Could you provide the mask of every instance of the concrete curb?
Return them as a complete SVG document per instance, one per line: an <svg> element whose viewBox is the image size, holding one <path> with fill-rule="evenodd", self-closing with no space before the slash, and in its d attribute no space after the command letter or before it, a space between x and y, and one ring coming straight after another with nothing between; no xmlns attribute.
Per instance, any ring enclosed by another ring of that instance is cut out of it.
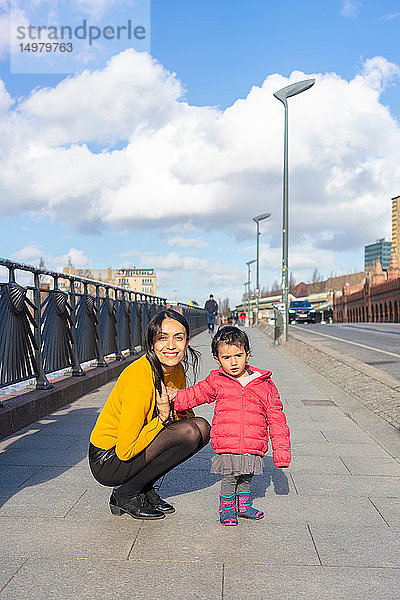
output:
<svg viewBox="0 0 400 600"><path fill-rule="evenodd" d="M128 357L121 361L114 361L106 367L98 367L88 370L85 376L79 377L68 376L52 382L54 387L48 390L34 390L1 399L4 406L0 406L0 439L6 437L31 424L52 412L76 400L82 396L118 377L121 372L130 364L139 358L141 354Z"/></svg>
<svg viewBox="0 0 400 600"><path fill-rule="evenodd" d="M400 391L400 381L370 365L361 362L353 358L340 353L330 348L324 347L314 340L311 341L291 331L289 337L289 341L292 339L299 341L305 345L348 366L366 375L372 379L396 391ZM258 326L260 331L272 340L273 340L273 327L263 323Z"/></svg>
<svg viewBox="0 0 400 600"><path fill-rule="evenodd" d="M317 350L322 353L335 359L351 367L373 379L397 391L400 391L400 381L370 365L361 362L353 358L342 354L330 348L322 347L314 340L311 342L305 338L295 333L291 332L290 337L303 343Z"/></svg>

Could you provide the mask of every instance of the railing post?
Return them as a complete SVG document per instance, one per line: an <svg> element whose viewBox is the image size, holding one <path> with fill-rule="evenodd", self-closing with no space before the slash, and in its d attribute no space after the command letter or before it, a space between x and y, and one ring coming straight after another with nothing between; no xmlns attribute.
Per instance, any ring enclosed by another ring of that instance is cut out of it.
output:
<svg viewBox="0 0 400 600"><path fill-rule="evenodd" d="M107 367L108 365L104 357L102 348L101 331L100 319L101 301L99 291L101 285L96 285L96 300L95 300L97 311L97 316L98 314L96 328L98 336L98 356L97 367Z"/></svg>
<svg viewBox="0 0 400 600"><path fill-rule="evenodd" d="M135 324L132 319L133 310L132 299L132 292L128 292L129 314L129 321L130 327L129 325L130 347L130 355L134 355L136 354L135 350L134 337L135 333L134 328L135 328Z"/></svg>
<svg viewBox="0 0 400 600"><path fill-rule="evenodd" d="M36 389L41 390L50 389L54 387L48 380L44 371L41 350L41 308L40 285L40 278L39 274L36 270L34 273L34 303L35 307L34 312L35 325L34 330L34 336L37 348L36 347L35 357L38 373L36 379Z"/></svg>
<svg viewBox="0 0 400 600"><path fill-rule="evenodd" d="M15 268L13 265L9 265L11 266L8 266L9 272L9 283L15 283Z"/></svg>
<svg viewBox="0 0 400 600"><path fill-rule="evenodd" d="M72 351L72 376L77 377L85 376L86 374L82 368L79 361L77 350L76 323L76 304L75 291L74 280L70 278L70 296L71 316L70 314L71 322ZM58 289L58 276L55 280L55 284Z"/></svg>
<svg viewBox="0 0 400 600"><path fill-rule="evenodd" d="M117 352L116 353L116 360L121 361L121 360L125 360L124 356L122 355L119 335L118 316L120 299L118 297L118 290L114 289L114 294L115 300L114 309L115 331L115 340Z"/></svg>

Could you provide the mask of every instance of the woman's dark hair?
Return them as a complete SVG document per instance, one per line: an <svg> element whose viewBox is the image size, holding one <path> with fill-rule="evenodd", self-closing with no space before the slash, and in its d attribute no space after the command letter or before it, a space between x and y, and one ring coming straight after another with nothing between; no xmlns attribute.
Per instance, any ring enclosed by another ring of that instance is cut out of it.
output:
<svg viewBox="0 0 400 600"><path fill-rule="evenodd" d="M164 375L161 363L154 352L154 344L157 334L161 331L162 323L166 318L174 319L183 325L186 331L187 338L189 341L190 335L188 322L182 314L170 308L168 309L162 309L153 316L148 323L143 338L143 346L148 360L151 366L156 390L161 394L161 383L165 383L164 379ZM193 371L194 383L197 379L199 368L200 353L188 345L182 363L186 374L190 365ZM191 364L189 365L188 353L190 354Z"/></svg>
<svg viewBox="0 0 400 600"><path fill-rule="evenodd" d="M243 347L247 355L250 353L250 346L249 339L246 333L240 329L234 326L226 325L221 325L218 329L212 341L211 348L212 353L214 357L218 357L218 348L221 343L225 343L229 345L243 346Z"/></svg>

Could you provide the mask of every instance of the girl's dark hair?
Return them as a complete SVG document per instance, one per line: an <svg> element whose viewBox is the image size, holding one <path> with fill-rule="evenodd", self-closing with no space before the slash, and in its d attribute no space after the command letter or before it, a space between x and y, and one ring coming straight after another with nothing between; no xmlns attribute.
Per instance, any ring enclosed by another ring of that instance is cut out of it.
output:
<svg viewBox="0 0 400 600"><path fill-rule="evenodd" d="M211 348L213 356L218 357L218 348L221 343L225 343L229 345L243 346L246 354L250 353L250 346L249 339L246 333L240 329L234 326L226 325L221 325L218 329L212 341Z"/></svg>
<svg viewBox="0 0 400 600"><path fill-rule="evenodd" d="M161 310L154 315L148 323L143 338L143 347L152 370L155 387L157 391L161 394L161 383L165 383L164 379L164 375L161 363L154 352L154 344L157 334L161 331L162 323L166 318L174 319L183 325L186 331L187 339L190 339L189 327L188 322L182 314L170 308ZM199 367L200 353L189 346L188 346L185 352L182 362L186 375L189 365L193 369L194 382L196 381L199 371ZM188 353L190 356L190 365L189 364Z"/></svg>

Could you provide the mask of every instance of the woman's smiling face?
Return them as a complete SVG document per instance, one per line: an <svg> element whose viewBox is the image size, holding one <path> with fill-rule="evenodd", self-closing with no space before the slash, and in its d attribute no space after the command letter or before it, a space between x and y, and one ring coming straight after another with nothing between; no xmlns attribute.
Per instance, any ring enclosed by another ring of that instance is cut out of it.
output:
<svg viewBox="0 0 400 600"><path fill-rule="evenodd" d="M162 366L164 373L168 373L182 361L189 341L187 337L185 327L180 323L174 319L166 317L162 322L160 331L156 334L154 344L154 351Z"/></svg>

